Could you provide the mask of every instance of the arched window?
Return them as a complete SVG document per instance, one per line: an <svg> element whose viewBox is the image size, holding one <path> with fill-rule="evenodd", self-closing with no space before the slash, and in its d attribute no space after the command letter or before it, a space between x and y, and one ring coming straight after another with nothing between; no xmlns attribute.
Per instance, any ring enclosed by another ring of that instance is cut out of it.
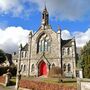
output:
<svg viewBox="0 0 90 90"><path fill-rule="evenodd" d="M72 71L71 70L71 66L72 65L68 64L68 72Z"/></svg>
<svg viewBox="0 0 90 90"><path fill-rule="evenodd" d="M44 14L42 14L42 18L44 19Z"/></svg>
<svg viewBox="0 0 90 90"><path fill-rule="evenodd" d="M66 65L64 63L63 67L63 70L66 71Z"/></svg>
<svg viewBox="0 0 90 90"><path fill-rule="evenodd" d="M25 57L27 57L27 52L25 52Z"/></svg>
<svg viewBox="0 0 90 90"><path fill-rule="evenodd" d="M67 53L69 56L70 52L70 48L67 49Z"/></svg>
<svg viewBox="0 0 90 90"><path fill-rule="evenodd" d="M64 53L65 49L63 47L62 51L62 55L64 55Z"/></svg>
<svg viewBox="0 0 90 90"><path fill-rule="evenodd" d="M23 68L23 65L21 65L21 72Z"/></svg>
<svg viewBox="0 0 90 90"><path fill-rule="evenodd" d="M39 52L50 51L50 40L48 35L44 34L42 34L37 43L37 54Z"/></svg>
<svg viewBox="0 0 90 90"><path fill-rule="evenodd" d="M55 65L53 62L52 67L52 68L56 66Z"/></svg>
<svg viewBox="0 0 90 90"><path fill-rule="evenodd" d="M24 71L26 71L26 65L24 65Z"/></svg>
<svg viewBox="0 0 90 90"><path fill-rule="evenodd" d="M31 71L34 71L35 68L34 64L32 64L31 69Z"/></svg>
<svg viewBox="0 0 90 90"><path fill-rule="evenodd" d="M24 53L22 51L21 53L22 59L24 57Z"/></svg>

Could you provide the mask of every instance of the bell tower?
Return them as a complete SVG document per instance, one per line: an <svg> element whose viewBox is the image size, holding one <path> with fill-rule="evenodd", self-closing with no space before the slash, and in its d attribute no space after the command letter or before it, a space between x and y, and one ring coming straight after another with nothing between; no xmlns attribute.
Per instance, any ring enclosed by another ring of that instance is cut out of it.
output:
<svg viewBox="0 0 90 90"><path fill-rule="evenodd" d="M45 7L42 13L42 25L47 26L49 21L49 16L46 6Z"/></svg>

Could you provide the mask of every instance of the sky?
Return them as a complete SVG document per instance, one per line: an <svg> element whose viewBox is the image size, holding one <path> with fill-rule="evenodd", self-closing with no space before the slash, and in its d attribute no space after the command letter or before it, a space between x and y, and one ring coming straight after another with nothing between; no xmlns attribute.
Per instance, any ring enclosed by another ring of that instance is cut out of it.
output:
<svg viewBox="0 0 90 90"><path fill-rule="evenodd" d="M62 31L62 37L63 39L67 39L75 37L76 41L77 48L78 47L83 47L90 39L90 8L89 3L90 5L90 0L0 0L0 49L3 49L5 52L12 53L15 51L17 51L20 44L21 42L24 46L27 41L28 43L28 35L30 31L33 31L33 33L37 31L38 31L39 28L41 24L41 14L46 4L47 9L49 13L49 22L52 27L53 30L57 32L58 27L59 25Z"/></svg>

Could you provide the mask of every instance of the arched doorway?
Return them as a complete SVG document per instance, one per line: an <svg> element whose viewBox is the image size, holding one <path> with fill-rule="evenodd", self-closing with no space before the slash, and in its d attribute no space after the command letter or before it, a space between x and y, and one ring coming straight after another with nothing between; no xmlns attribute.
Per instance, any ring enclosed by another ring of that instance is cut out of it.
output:
<svg viewBox="0 0 90 90"><path fill-rule="evenodd" d="M39 76L46 75L47 75L47 66L45 62L43 61L42 60L39 64Z"/></svg>

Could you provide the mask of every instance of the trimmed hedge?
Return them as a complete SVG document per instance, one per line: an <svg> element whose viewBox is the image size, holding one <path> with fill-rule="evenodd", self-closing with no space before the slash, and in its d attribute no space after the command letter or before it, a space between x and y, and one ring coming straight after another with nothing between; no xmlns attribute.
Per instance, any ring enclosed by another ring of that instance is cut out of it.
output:
<svg viewBox="0 0 90 90"><path fill-rule="evenodd" d="M20 80L20 84L18 85L22 88L25 88L35 90L77 90L75 87L62 85L60 84L61 85L57 84L54 84L42 82L35 81L25 80Z"/></svg>

